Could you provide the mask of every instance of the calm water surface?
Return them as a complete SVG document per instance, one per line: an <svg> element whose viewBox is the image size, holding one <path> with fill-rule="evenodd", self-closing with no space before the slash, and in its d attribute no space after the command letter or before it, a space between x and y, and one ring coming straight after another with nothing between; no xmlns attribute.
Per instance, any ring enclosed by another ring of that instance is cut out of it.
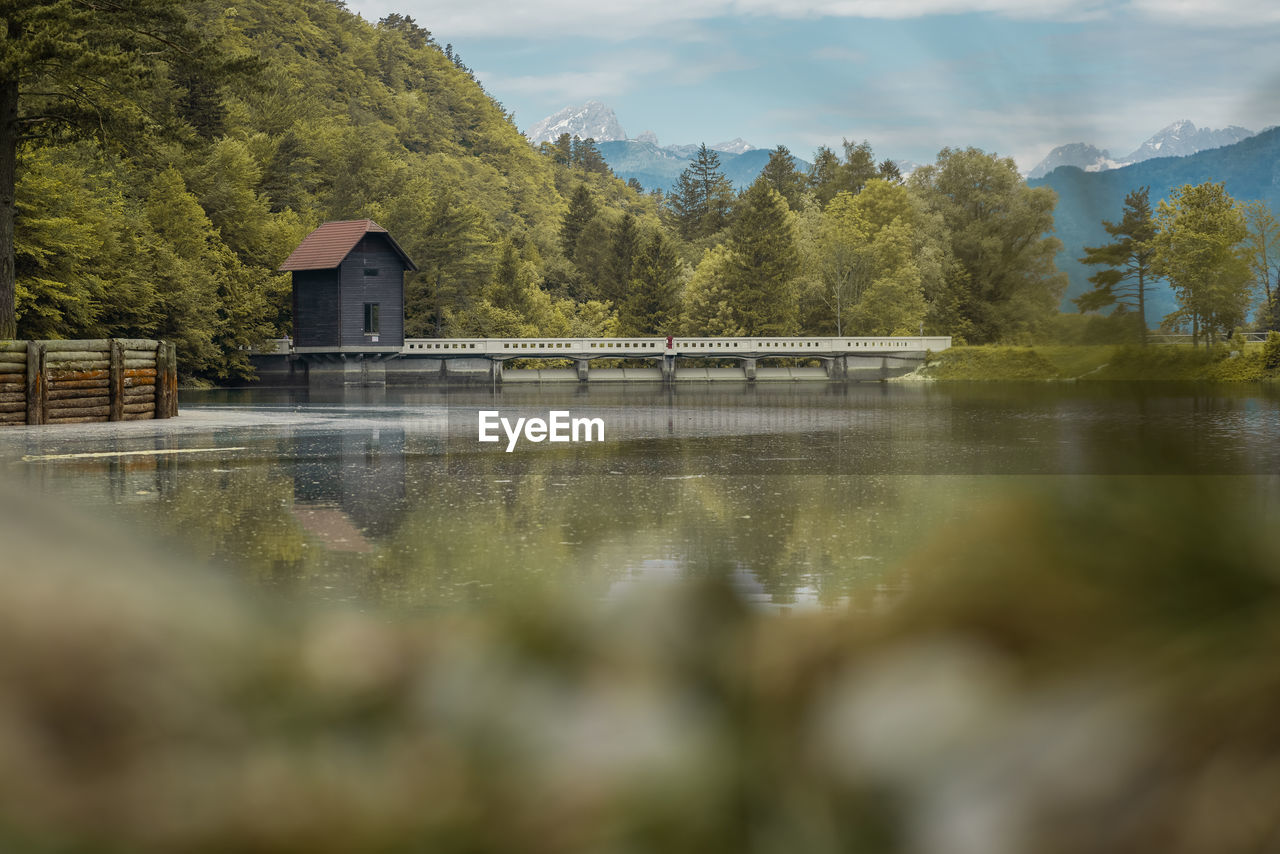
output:
<svg viewBox="0 0 1280 854"><path fill-rule="evenodd" d="M899 568L905 557L989 504L1040 490L1070 491L1085 499L1119 480L1155 495L1175 478L1213 483L1259 523L1280 530L1280 397L1275 388L1043 384L760 386L509 387L499 390L227 391L183 394L179 420L0 431L0 471L6 485L52 501L69 502L159 540L178 566L212 564L255 590L402 610L474 608L523 594L610 596L643 579L726 575L751 599L768 607L879 607L910 581ZM605 421L605 441L586 444L482 444L477 441L477 412L495 409L511 420L561 410Z"/></svg>

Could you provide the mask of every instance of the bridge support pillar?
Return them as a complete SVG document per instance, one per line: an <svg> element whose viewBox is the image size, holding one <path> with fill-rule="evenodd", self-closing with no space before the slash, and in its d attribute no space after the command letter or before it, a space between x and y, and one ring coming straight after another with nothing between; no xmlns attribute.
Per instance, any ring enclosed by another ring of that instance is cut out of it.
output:
<svg viewBox="0 0 1280 854"><path fill-rule="evenodd" d="M589 368L589 360L585 359L577 359L575 361L577 372L577 377L579 381L584 382L588 380Z"/></svg>
<svg viewBox="0 0 1280 854"><path fill-rule="evenodd" d="M889 378L889 373L888 356L881 357L880 376L880 380L883 381Z"/></svg>
<svg viewBox="0 0 1280 854"><path fill-rule="evenodd" d="M676 369L676 360L674 355L664 355L661 362L661 371L663 381L669 383L674 381Z"/></svg>
<svg viewBox="0 0 1280 854"><path fill-rule="evenodd" d="M503 360L494 358L490 360L490 377L491 381L494 385L503 383Z"/></svg>
<svg viewBox="0 0 1280 854"><path fill-rule="evenodd" d="M824 361L827 370L828 378L834 380L843 380L847 378L847 357L843 356L838 356Z"/></svg>
<svg viewBox="0 0 1280 854"><path fill-rule="evenodd" d="M757 360L754 358L743 359L743 369L747 380L754 381L756 377Z"/></svg>

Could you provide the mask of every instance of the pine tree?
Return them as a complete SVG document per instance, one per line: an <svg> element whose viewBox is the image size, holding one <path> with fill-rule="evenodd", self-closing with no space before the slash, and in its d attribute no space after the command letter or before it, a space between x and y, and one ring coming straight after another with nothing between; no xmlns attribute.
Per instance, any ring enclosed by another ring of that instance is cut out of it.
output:
<svg viewBox="0 0 1280 854"><path fill-rule="evenodd" d="M888 182L899 184L904 181L900 167L892 159L884 159L879 165L877 169L877 177Z"/></svg>
<svg viewBox="0 0 1280 854"><path fill-rule="evenodd" d="M449 187L437 188L430 193L423 182L421 192L400 197L392 208L387 227L401 236L405 250L417 263L419 270L406 282L406 336L444 336L447 317L466 308L476 299L491 275L493 246L483 215Z"/></svg>
<svg viewBox="0 0 1280 854"><path fill-rule="evenodd" d="M572 161L574 166L589 174L593 173L607 175L612 175L611 171L599 151L594 138L581 139L574 135L572 146Z"/></svg>
<svg viewBox="0 0 1280 854"><path fill-rule="evenodd" d="M728 244L732 252L729 274L730 300L738 323L746 335L778 335L795 334L799 308L792 283L799 270L799 255L790 213L784 200L764 178L758 178L741 198L741 207L732 225Z"/></svg>
<svg viewBox="0 0 1280 854"><path fill-rule="evenodd" d="M720 170L719 154L702 143L698 153L679 177L669 201L682 236L688 241L711 235L721 230L726 225L733 198L732 185Z"/></svg>
<svg viewBox="0 0 1280 854"><path fill-rule="evenodd" d="M805 184L805 178L795 169L795 160L786 147L780 144L772 153L761 174L784 199L791 210L797 210Z"/></svg>
<svg viewBox="0 0 1280 854"><path fill-rule="evenodd" d="M834 198L838 191L837 183L837 175L840 165L839 158L831 149L825 146L820 146L815 153L814 159L809 171L808 180L809 186L820 206L824 207Z"/></svg>
<svg viewBox="0 0 1280 854"><path fill-rule="evenodd" d="M631 285L620 310L620 330L622 335L659 335L675 333L679 317L679 287L680 265L673 246L659 231L653 231L643 242L638 251L633 268Z"/></svg>
<svg viewBox="0 0 1280 854"><path fill-rule="evenodd" d="M1145 344L1147 325L1145 311L1148 282L1153 276L1155 225L1149 200L1149 186L1129 192L1125 199L1122 218L1118 223L1103 221L1103 227L1116 241L1102 246L1085 247L1085 256L1079 260L1084 264L1107 267L1088 279L1095 287L1073 300L1082 312L1095 311L1114 304L1118 310L1136 310Z"/></svg>
<svg viewBox="0 0 1280 854"><path fill-rule="evenodd" d="M73 0L45 2L11 2L3 4L3 50L0 54L0 340L16 334L14 250L15 196L17 152L20 141L58 135L94 136L119 142L157 124L163 114L149 109L147 100L167 60L181 78L179 106L211 132L222 120L211 100L217 81L232 70L249 68L253 63L237 64L222 56L189 22L185 5L161 0L128 0L116 3L86 3Z"/></svg>
<svg viewBox="0 0 1280 854"><path fill-rule="evenodd" d="M613 228L610 240L610 249L605 279L600 282L600 294L603 299L611 301L616 308L623 304L631 285L633 270L641 239L635 218L632 214L626 213Z"/></svg>
<svg viewBox="0 0 1280 854"><path fill-rule="evenodd" d="M584 228L599 213L596 204L586 184L579 184L570 199L569 206L561 227L561 245L565 254L570 260L574 259L578 240Z"/></svg>

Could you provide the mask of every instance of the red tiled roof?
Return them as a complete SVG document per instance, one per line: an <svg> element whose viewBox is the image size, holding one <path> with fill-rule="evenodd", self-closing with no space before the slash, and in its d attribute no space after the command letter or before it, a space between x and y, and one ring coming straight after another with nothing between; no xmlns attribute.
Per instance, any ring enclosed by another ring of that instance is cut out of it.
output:
<svg viewBox="0 0 1280 854"><path fill-rule="evenodd" d="M282 271L318 270L337 268L365 235L371 233L384 234L392 248L402 259L410 270L417 270L416 266L385 229L369 219L331 222L322 224L310 233L278 269Z"/></svg>

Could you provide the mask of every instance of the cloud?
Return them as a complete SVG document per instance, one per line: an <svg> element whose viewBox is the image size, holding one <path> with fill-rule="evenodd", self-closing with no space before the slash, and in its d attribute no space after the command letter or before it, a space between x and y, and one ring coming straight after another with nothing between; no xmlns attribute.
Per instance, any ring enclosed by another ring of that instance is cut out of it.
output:
<svg viewBox="0 0 1280 854"><path fill-rule="evenodd" d="M1280 7L1272 0L1131 0L1130 7L1132 11L1149 18L1166 24L1204 26L1227 28L1248 27L1252 28L1280 23Z"/></svg>
<svg viewBox="0 0 1280 854"><path fill-rule="evenodd" d="M671 73L678 72L685 79L701 79L706 71L697 63L689 64L687 58L679 58L665 49L631 49L600 54L588 53L573 63L574 69L530 74L511 74L496 70L477 70L476 74L489 91L503 94L533 96L542 100L575 103L594 98L606 98L647 88ZM731 56L703 61L715 67L721 64L732 67L735 60Z"/></svg>
<svg viewBox="0 0 1280 854"><path fill-rule="evenodd" d="M394 11L410 14L433 31L455 38L470 36L500 37L583 36L606 41L621 41L656 33L683 38L679 28L705 21L747 17L788 20L826 18L904 20L943 15L986 14L1017 20L1085 21L1125 14L1171 26L1228 28L1257 27L1280 23L1280 5L1273 0L613 0L607 4L594 0L547 0L518 4L503 0L472 0L466 3L439 3L428 0L349 0L349 7L372 21Z"/></svg>

